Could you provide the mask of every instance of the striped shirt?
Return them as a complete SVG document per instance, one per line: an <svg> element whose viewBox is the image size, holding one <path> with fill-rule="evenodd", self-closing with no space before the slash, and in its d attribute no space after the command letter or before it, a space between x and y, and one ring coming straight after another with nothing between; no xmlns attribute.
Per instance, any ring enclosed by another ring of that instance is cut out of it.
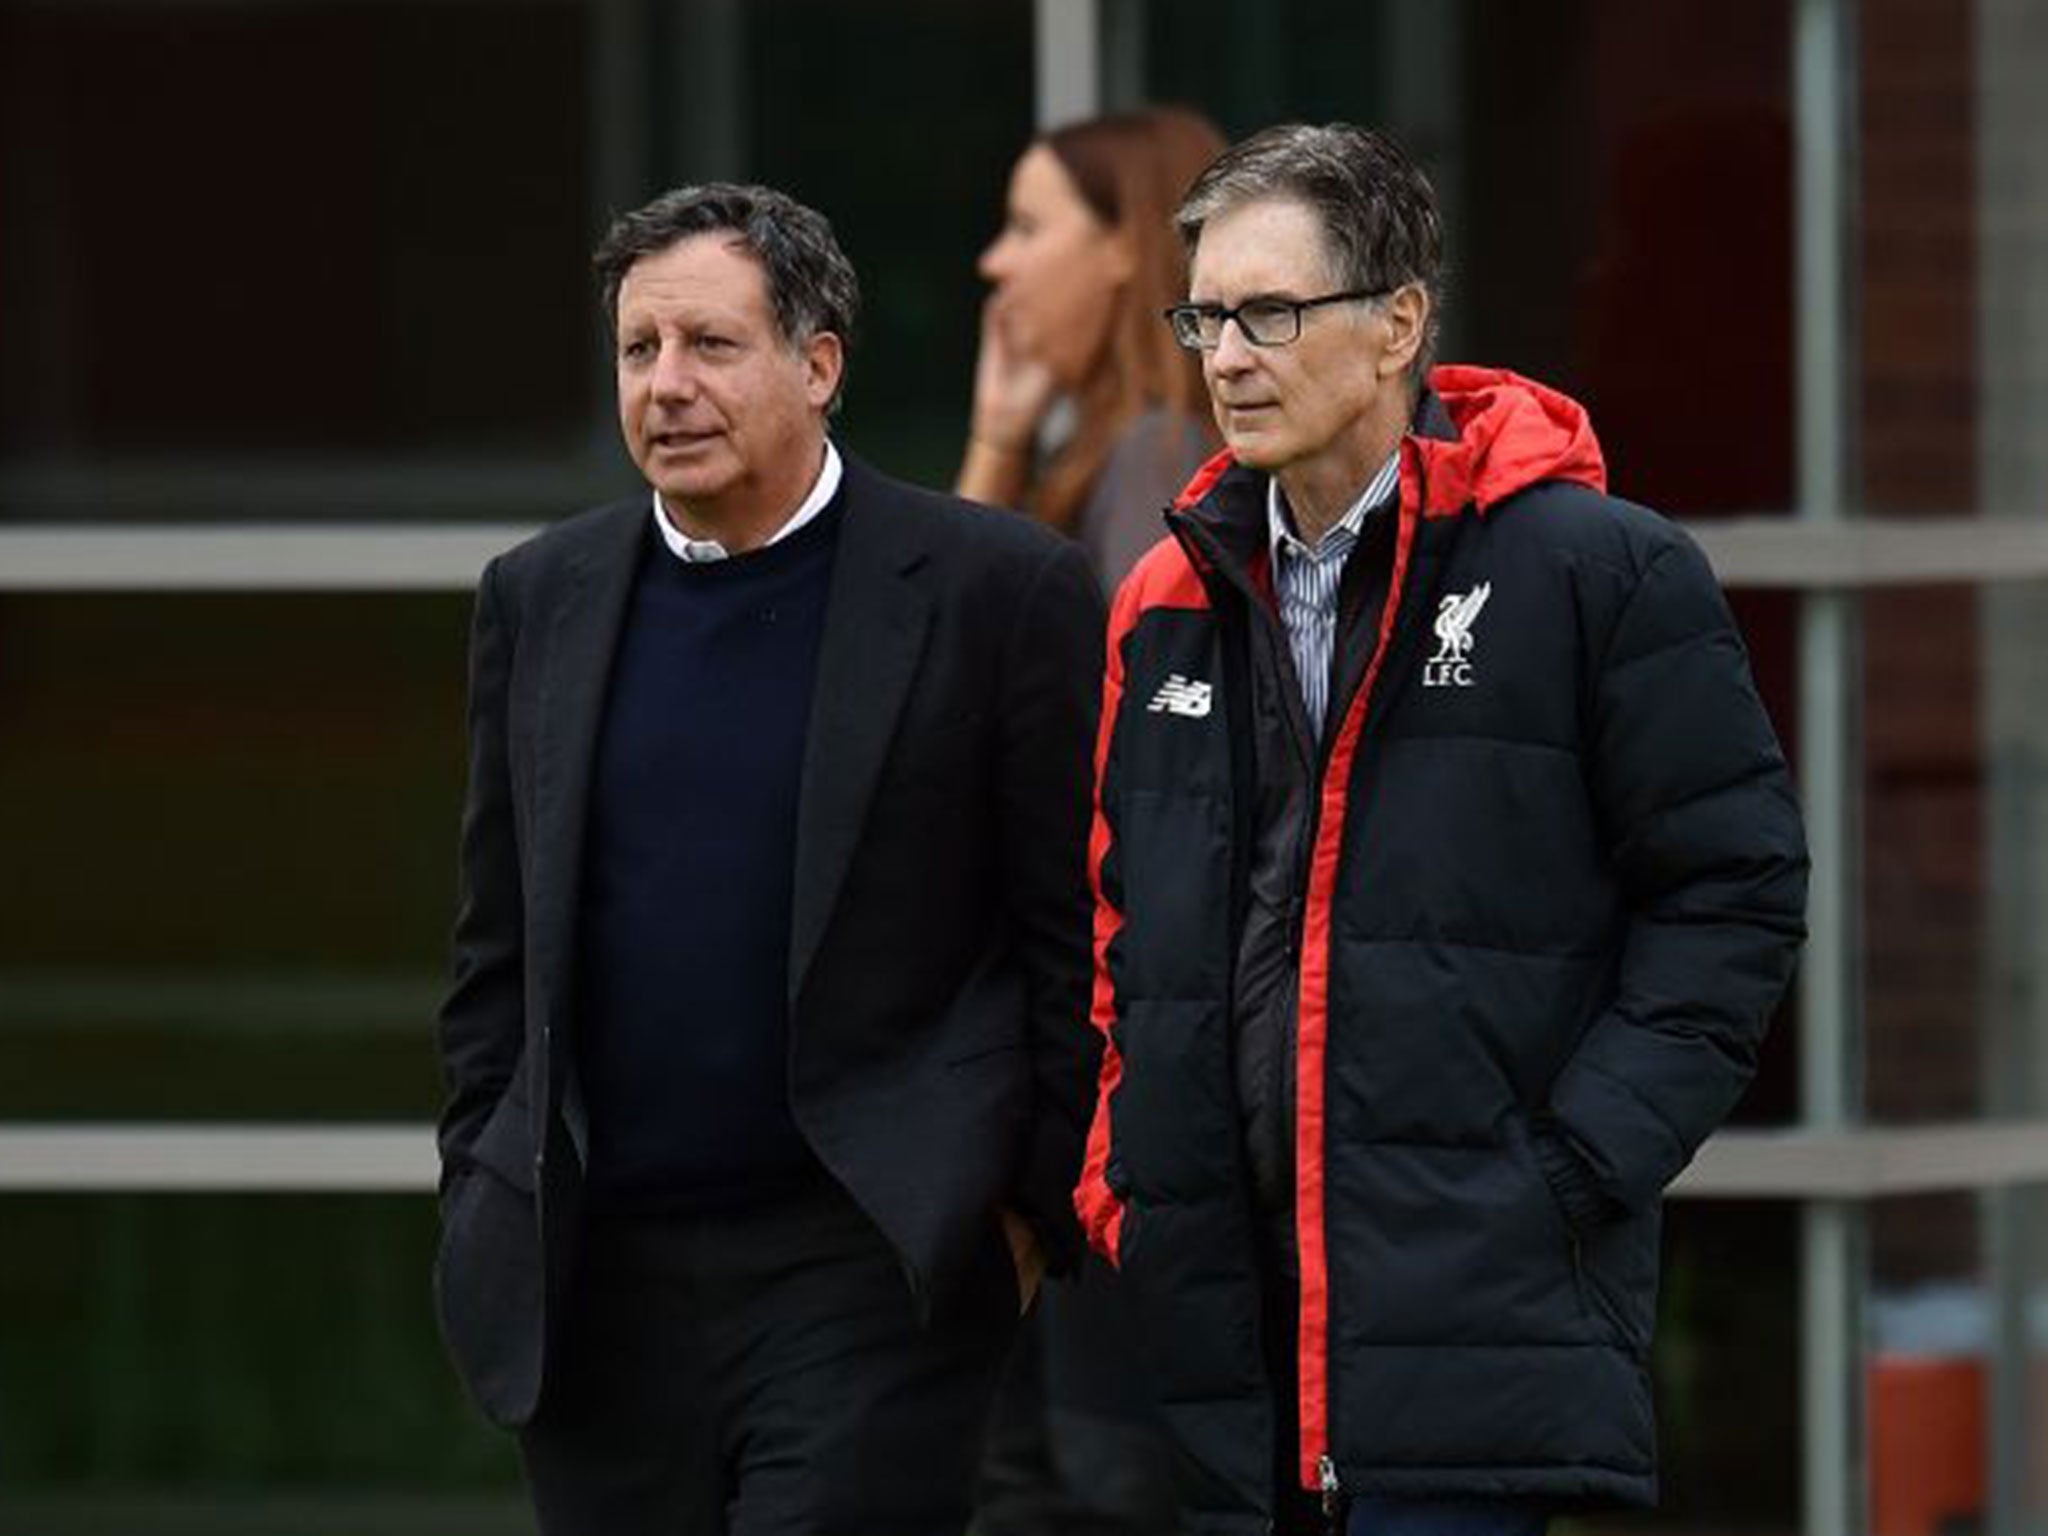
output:
<svg viewBox="0 0 2048 1536"><path fill-rule="evenodd" d="M1320 740L1328 704L1341 578L1347 557L1358 542L1366 515L1395 493L1400 475L1398 446L1340 521L1325 532L1320 542L1312 548L1296 535L1277 478L1269 481L1269 535L1279 616L1286 632L1311 731Z"/></svg>

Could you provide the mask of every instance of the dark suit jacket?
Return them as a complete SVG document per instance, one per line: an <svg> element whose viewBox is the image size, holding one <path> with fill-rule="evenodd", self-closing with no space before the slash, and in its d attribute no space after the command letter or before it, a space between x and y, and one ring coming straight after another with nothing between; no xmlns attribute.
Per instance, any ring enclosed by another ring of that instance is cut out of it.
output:
<svg viewBox="0 0 2048 1536"><path fill-rule="evenodd" d="M1030 522L894 482L850 459L801 782L789 972L792 1108L815 1154L878 1223L925 1304L958 1280L1008 1204L1033 1222L1057 1268L1080 1246L1070 1202L1092 1103L1096 1045L1086 1021L1090 909L1084 858L1104 614L1097 584L1078 549ZM652 513L645 497L569 519L492 562L481 578L471 651L470 785L463 821L453 983L437 1031L449 1096L440 1126L443 1226L436 1292L444 1335L473 1396L501 1424L526 1422L541 1395L548 1339L576 1261L587 1123L575 1076L577 910L586 806L609 671Z"/></svg>

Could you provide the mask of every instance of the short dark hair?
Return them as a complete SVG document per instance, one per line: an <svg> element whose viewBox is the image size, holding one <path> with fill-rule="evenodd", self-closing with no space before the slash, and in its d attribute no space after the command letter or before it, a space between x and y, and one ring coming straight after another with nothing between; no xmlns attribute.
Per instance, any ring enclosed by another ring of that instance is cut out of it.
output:
<svg viewBox="0 0 2048 1536"><path fill-rule="evenodd" d="M762 267L779 334L787 345L799 347L821 332L837 335L850 355L861 304L857 277L824 215L780 191L760 185L714 182L677 188L614 220L592 257L607 322L616 328L618 297L625 277L635 264L696 236L724 231ZM828 408L837 409L838 393Z"/></svg>
<svg viewBox="0 0 2048 1536"><path fill-rule="evenodd" d="M1430 318L1410 374L1419 382L1434 357L1442 302L1443 234L1437 198L1427 177L1390 136L1343 122L1323 125L1288 124L1267 128L1225 151L1195 180L1175 216L1176 227L1191 257L1207 221L1240 205L1272 198L1300 202L1319 218L1332 279L1344 288L1380 291L1417 283L1430 300Z"/></svg>

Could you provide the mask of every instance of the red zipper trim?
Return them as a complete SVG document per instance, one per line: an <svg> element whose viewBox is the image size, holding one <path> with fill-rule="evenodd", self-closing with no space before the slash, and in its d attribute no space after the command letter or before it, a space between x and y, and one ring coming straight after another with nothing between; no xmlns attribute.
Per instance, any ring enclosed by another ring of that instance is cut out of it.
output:
<svg viewBox="0 0 2048 1536"><path fill-rule="evenodd" d="M1328 1355L1329 1283L1324 1188L1325 1097L1331 910L1347 807L1350 772L1371 697L1397 622L1409 559L1423 511L1418 449L1411 436L1402 442L1400 514L1387 605L1366 674L1345 715L1325 769L1316 842L1311 858L1300 969L1296 1085L1297 1244L1300 1267L1298 1366L1301 1480L1304 1488L1314 1492L1322 1487L1320 1463L1328 1452Z"/></svg>

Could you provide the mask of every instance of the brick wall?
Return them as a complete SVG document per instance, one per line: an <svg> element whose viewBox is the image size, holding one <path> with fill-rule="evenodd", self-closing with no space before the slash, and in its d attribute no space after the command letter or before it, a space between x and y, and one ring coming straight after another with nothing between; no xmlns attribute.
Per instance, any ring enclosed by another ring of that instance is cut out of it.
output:
<svg viewBox="0 0 2048 1536"><path fill-rule="evenodd" d="M1977 1026L1983 927L1983 758L1979 725L1977 599L1972 591L1952 587L1872 593L1864 604L1866 1047L1867 1106L1876 1119L1921 1119L1969 1114L1979 1099ZM1967 515L1976 503L1975 170L1971 9L1945 0L1870 0L1861 7L1861 363L1858 392L1862 488L1871 514Z"/></svg>

